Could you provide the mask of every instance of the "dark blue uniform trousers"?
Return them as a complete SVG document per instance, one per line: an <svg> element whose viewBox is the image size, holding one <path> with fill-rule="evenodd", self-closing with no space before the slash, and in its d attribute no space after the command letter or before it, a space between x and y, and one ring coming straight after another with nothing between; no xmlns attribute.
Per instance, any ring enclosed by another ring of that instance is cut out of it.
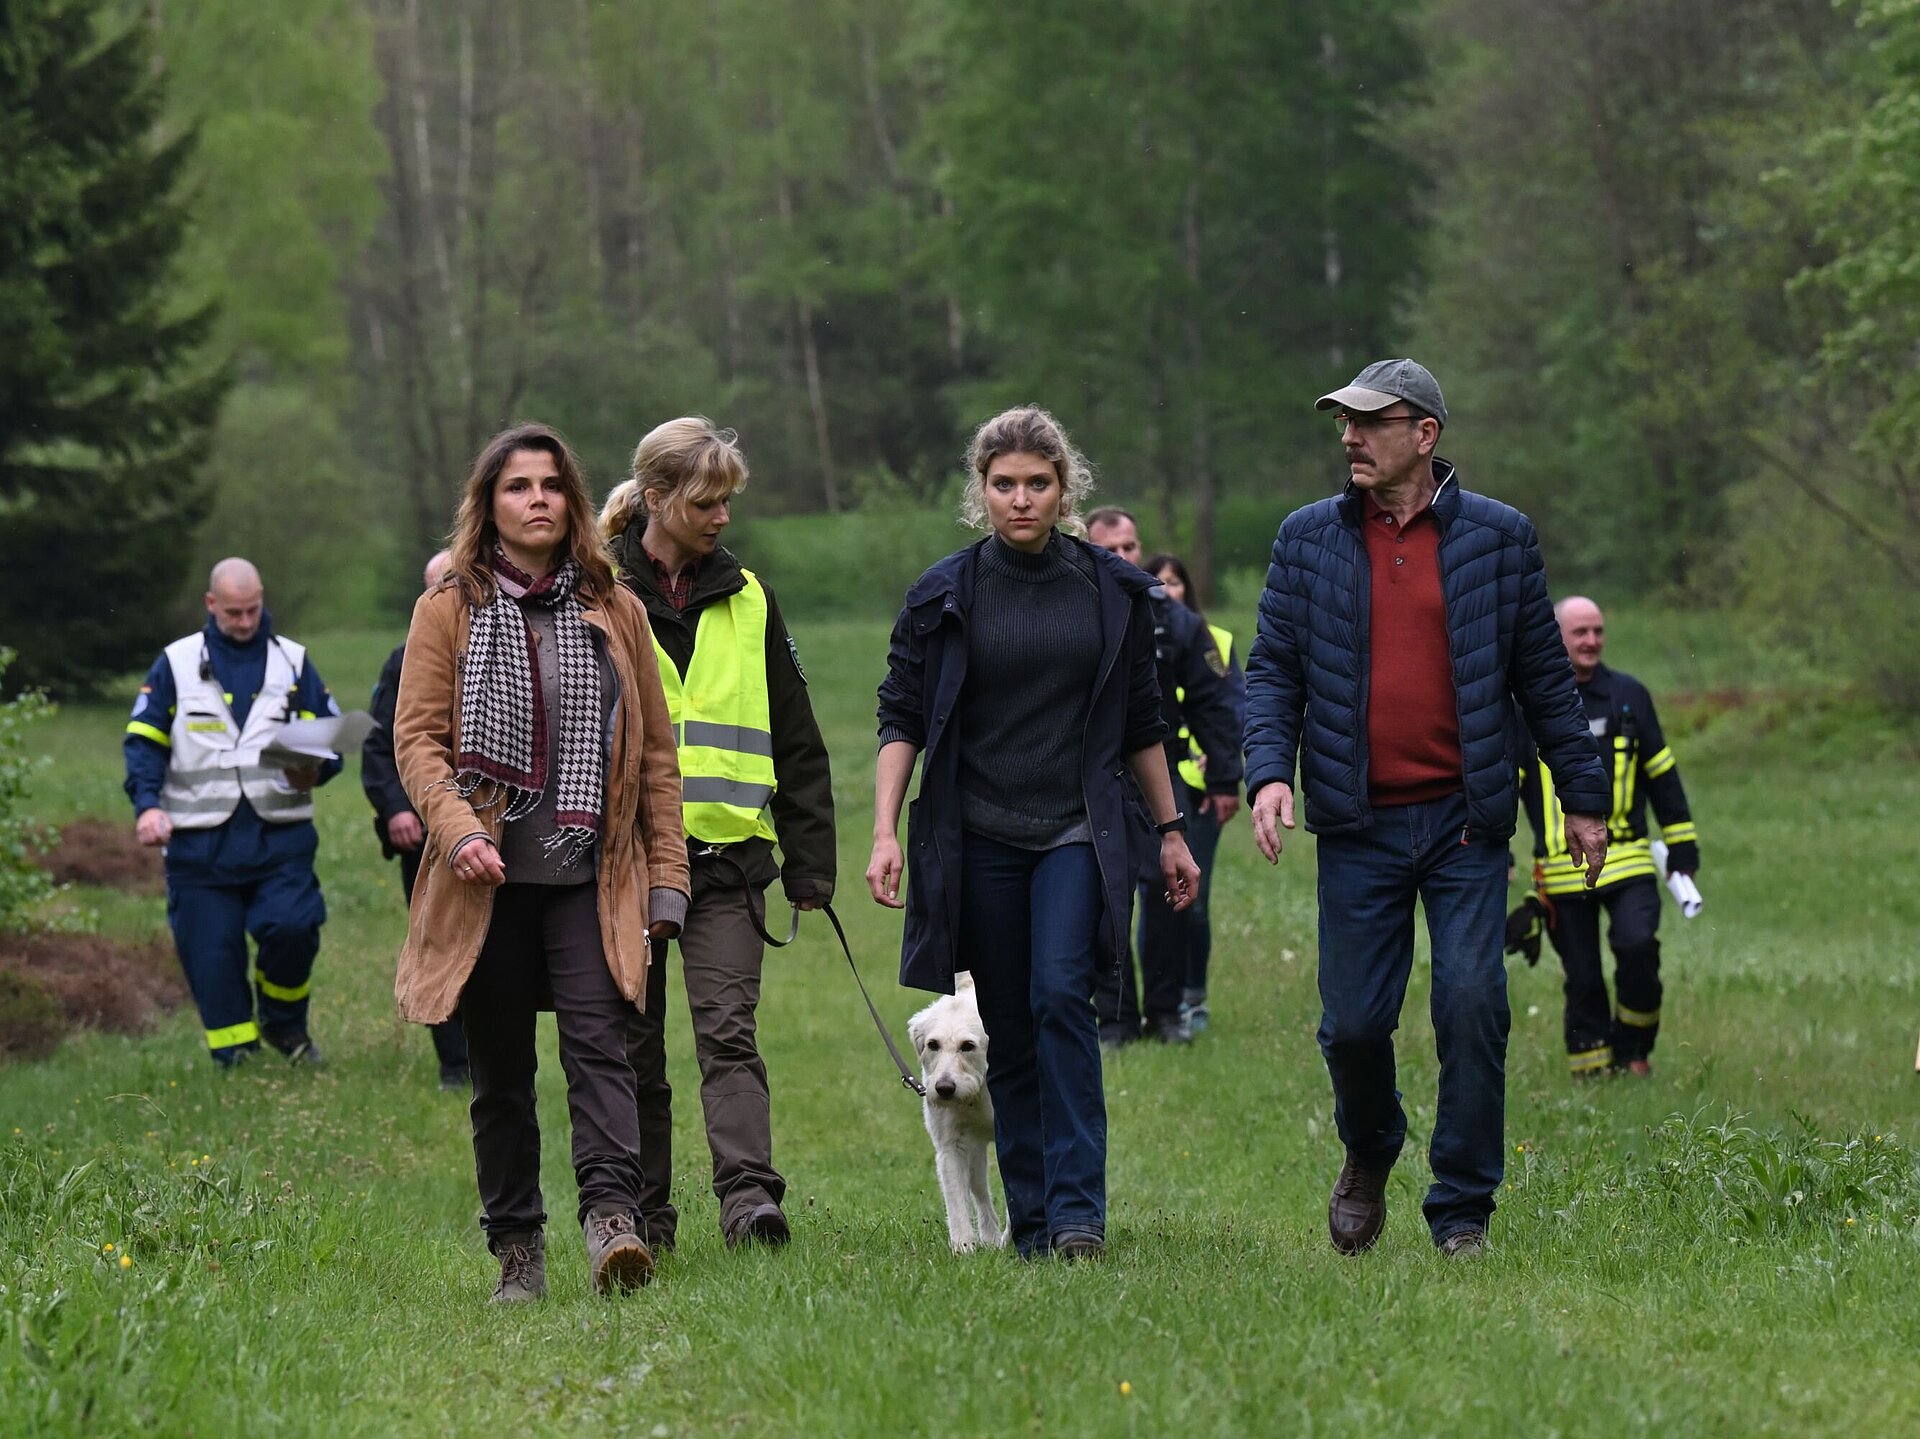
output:
<svg viewBox="0 0 1920 1439"><path fill-rule="evenodd" d="M167 849L167 911L177 950L216 1063L231 1064L239 1050L257 1047L261 1030L281 1035L306 1032L312 970L326 913L314 866L318 838L310 821L268 826L243 802L233 818L216 829L176 831ZM248 934L257 947L254 982L249 984Z"/></svg>

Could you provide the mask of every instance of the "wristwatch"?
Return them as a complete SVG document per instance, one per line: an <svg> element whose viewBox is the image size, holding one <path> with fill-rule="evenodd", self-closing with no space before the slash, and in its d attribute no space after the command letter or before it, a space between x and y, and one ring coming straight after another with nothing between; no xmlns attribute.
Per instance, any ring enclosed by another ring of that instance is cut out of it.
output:
<svg viewBox="0 0 1920 1439"><path fill-rule="evenodd" d="M1185 833L1188 828L1187 816L1183 813L1177 812L1174 817L1163 823L1154 826L1155 832L1159 835L1164 836L1170 833Z"/></svg>

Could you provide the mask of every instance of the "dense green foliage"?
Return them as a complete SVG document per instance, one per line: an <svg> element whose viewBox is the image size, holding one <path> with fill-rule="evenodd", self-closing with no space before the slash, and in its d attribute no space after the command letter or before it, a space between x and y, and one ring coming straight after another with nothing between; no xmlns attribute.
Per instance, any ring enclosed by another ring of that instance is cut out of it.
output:
<svg viewBox="0 0 1920 1439"><path fill-rule="evenodd" d="M391 959L403 928L396 868L380 861L351 771L320 793L321 871L331 912L315 977L314 1024L332 1068L215 1074L188 1013L144 1039L74 1037L48 1062L0 1068L0 1404L9 1437L115 1434L394 1435L1085 1435L1562 1436L1573 1439L1911 1434L1920 1421L1911 1357L1920 1345L1920 1187L1912 1128L1920 886L1916 767L1848 715L1799 715L1795 706L1721 712L1674 704L1664 716L1702 827L1706 911L1663 921L1669 991L1653 1079L1576 1088L1566 1079L1554 965L1513 966L1507 1174L1488 1262L1465 1270L1441 1262L1418 1219L1435 1083L1425 963L1417 964L1398 1049L1413 1126L1381 1247L1355 1262L1327 1247L1323 1214L1339 1153L1315 1028L1313 853L1301 834L1273 870L1253 856L1244 816L1226 834L1215 900L1214 1028L1188 1051L1130 1048L1108 1065L1113 1251L1101 1266L1021 1265L1003 1254L950 1257L920 1106L899 1087L823 923L809 918L797 948L769 959L760 1029L797 1240L782 1254L729 1254L719 1240L680 981L669 981L681 1244L649 1290L614 1304L587 1293L551 1021L542 1020L541 1110L554 1296L528 1312L489 1311L493 1269L477 1231L468 1115L436 1089L429 1037L393 1019ZM900 920L860 897L884 625L807 623L797 633L837 772L843 913L867 981L896 1033L924 997L892 987ZM1720 689L1765 659L1747 633L1706 615L1613 614L1610 652L1667 695ZM52 820L86 812L131 822L111 763L125 711L103 706L67 711L36 801ZM306 636L342 699L363 697L397 632ZM165 934L160 899L80 893L111 932Z"/></svg>
<svg viewBox="0 0 1920 1439"><path fill-rule="evenodd" d="M1442 369L1464 422L1450 448L1478 483L1522 505L1540 521L1559 587L1737 603L1789 647L1842 660L1841 670L1914 708L1920 660L1920 470L1920 391L1912 358L1920 338L1914 202L1920 181L1920 10L1911 0L1712 0L1677 6L1658 0L1434 0L1424 26L1449 85L1435 87L1427 154L1438 175L1430 284L1417 307L1416 342Z"/></svg>
<svg viewBox="0 0 1920 1439"><path fill-rule="evenodd" d="M79 111L148 157L140 183L169 197L78 230L139 257L115 282L171 280L143 314L174 353L205 328L236 381L211 439L142 465L136 505L120 480L85 485L92 582L75 667L149 626L184 627L205 565L235 551L260 561L280 620L305 627L399 615L474 449L504 420L535 414L567 430L603 490L652 423L698 410L740 430L755 476L741 515L849 514L821 532L836 557L878 542L879 558L789 576L788 589L883 609L950 510L957 457L971 424L1000 404L1036 399L1062 415L1119 499L1192 560L1207 592L1257 567L1279 514L1339 483L1338 450L1308 402L1377 355L1414 351L1437 371L1453 403L1444 453L1540 521L1555 587L1622 601L1737 607L1780 654L1814 658L1911 710L1920 696L1919 282L1920 6L1907 0L1064 0L1037 10L996 0L706 0L29 0L8 10L13 54L30 24L124 38L43 49L84 86L148 53L113 104ZM53 252L28 246L78 196L83 171L34 137L65 122L17 85L6 103L8 249L0 303L20 306ZM137 389L124 357L78 359L73 327L3 312L26 342L0 362L9 382L108 397ZM74 466L76 450L9 403L4 463ZM76 546L16 519L8 554L70 568ZM116 422L85 437L109 470L156 438ZM203 502L182 460L192 450L212 509L183 544ZM181 390L162 364L140 374L157 397ZM144 563L108 571L137 527Z"/></svg>
<svg viewBox="0 0 1920 1439"><path fill-rule="evenodd" d="M170 287L186 224L183 178L191 147L186 135L157 144L152 136L164 103L150 34L142 25L102 34L90 0L10 0L0 20L0 335L0 567L0 634L19 654L15 682L79 687L130 664L168 631L165 607L182 584L189 535L207 510L196 464L226 385L223 373L206 370L202 350L212 319L209 308L181 310Z"/></svg>
<svg viewBox="0 0 1920 1439"><path fill-rule="evenodd" d="M25 728L31 721L47 717L48 707L43 695L30 691L0 703L0 933L18 926L25 918L30 906L52 890L45 873L33 863L40 837L38 828L21 808L35 764L27 748ZM0 646L0 681L4 679L15 658L13 651Z"/></svg>

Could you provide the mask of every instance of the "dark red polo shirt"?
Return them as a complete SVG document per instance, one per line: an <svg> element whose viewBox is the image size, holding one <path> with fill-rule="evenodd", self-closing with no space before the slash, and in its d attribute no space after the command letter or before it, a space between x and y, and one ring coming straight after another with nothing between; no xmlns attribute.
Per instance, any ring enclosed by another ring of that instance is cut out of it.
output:
<svg viewBox="0 0 1920 1439"><path fill-rule="evenodd" d="M1438 553L1441 527L1429 507L1402 526L1368 494L1364 498L1363 531L1370 570L1371 604L1370 665L1367 723L1369 757L1368 798L1373 805L1401 805L1437 800L1463 788L1463 767L1456 698Z"/></svg>

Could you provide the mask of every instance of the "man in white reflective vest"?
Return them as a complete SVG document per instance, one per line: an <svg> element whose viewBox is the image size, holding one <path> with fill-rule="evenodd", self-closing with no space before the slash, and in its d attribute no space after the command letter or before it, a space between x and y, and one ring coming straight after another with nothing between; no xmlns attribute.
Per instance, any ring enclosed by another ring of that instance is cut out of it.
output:
<svg viewBox="0 0 1920 1439"><path fill-rule="evenodd" d="M209 617L200 631L169 644L150 669L133 708L123 743L127 792L134 805L139 842L164 849L169 922L214 1062L230 1068L258 1054L263 1039L295 1064L321 1064L307 1021L311 975L326 909L314 870L313 788L341 771L338 757L309 770L281 770L259 764L260 750L285 721L340 712L302 646L275 634L257 569L245 559L227 558L213 568L205 601ZM254 982L249 986L248 933L257 947Z"/></svg>
<svg viewBox="0 0 1920 1439"><path fill-rule="evenodd" d="M786 1243L785 1179L774 1166L770 1092L757 1038L768 886L778 877L788 904L812 911L831 900L837 862L830 765L794 646L771 590L718 542L747 471L733 435L696 416L665 423L642 440L634 457L634 478L611 494L601 517L625 582L647 607L670 713L677 730L693 895L677 944L702 1081L701 1098L722 1232L728 1246ZM629 1048L639 1091L644 1235L656 1251L672 1247L678 1215L670 1197L672 1128L663 1032L668 949L655 944L644 1009L633 1025Z"/></svg>

